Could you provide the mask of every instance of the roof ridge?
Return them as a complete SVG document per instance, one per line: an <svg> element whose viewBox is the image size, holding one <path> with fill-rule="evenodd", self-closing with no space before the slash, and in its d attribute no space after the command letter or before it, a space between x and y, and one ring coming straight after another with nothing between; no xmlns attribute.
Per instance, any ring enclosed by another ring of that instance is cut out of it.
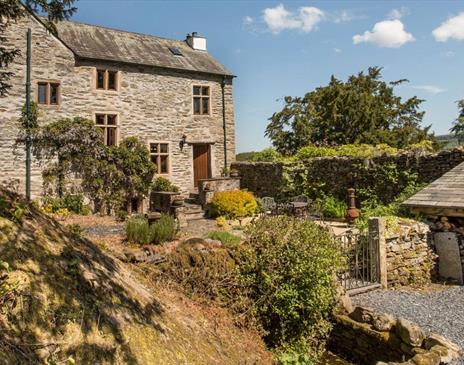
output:
<svg viewBox="0 0 464 365"><path fill-rule="evenodd" d="M113 31L115 31L123 33L132 34L148 37L154 38L186 44L185 40L181 40L172 38L165 37L149 34L144 33L125 30L111 27L107 26L92 24L84 22L73 20L63 20L56 23L73 23L92 27L105 29ZM39 17L42 19L46 19L46 17Z"/></svg>

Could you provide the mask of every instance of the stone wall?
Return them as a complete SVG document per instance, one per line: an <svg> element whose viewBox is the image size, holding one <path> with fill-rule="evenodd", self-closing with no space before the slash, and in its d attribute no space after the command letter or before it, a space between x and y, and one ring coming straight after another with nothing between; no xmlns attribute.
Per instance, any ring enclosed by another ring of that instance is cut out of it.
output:
<svg viewBox="0 0 464 365"><path fill-rule="evenodd" d="M437 365L441 363L448 363L458 358L462 353L462 349L442 336L435 334L426 334L424 330L415 324L403 318L396 319L388 314L376 313L369 308L357 307L349 314L338 314L334 316L335 324L329 339L328 348L335 353L358 364L367 365L390 363L404 363L410 365Z"/></svg>
<svg viewBox="0 0 464 365"><path fill-rule="evenodd" d="M385 245L386 249L386 266L388 286L420 286L430 283L437 274L436 269L436 255L433 250L430 230L428 226L422 223L401 219L392 223L387 222Z"/></svg>
<svg viewBox="0 0 464 365"><path fill-rule="evenodd" d="M8 97L0 99L0 180L15 178L20 180L22 188L25 174L24 151L20 148L13 154L13 143L18 133L20 112L25 101L25 62L26 32L27 28L32 28L32 101L37 99L37 82L42 81L60 82L61 94L61 105L39 105L39 122L44 123L63 118L82 117L94 120L96 113L110 113L119 115L119 139L131 136L137 136L147 143L154 142L169 143L171 161L169 178L185 192L193 188L193 143L206 143L210 145L211 171L213 176L219 176L224 163L221 76L115 63L105 63L75 59L73 52L52 35L33 17L26 17L7 27L5 34L7 40L5 47L18 47L22 53L9 68L15 74L11 81L12 88ZM232 81L228 80L225 89L225 99L228 141L227 145L229 163L235 159L235 135L232 90ZM210 86L211 94L211 115L194 116L192 108L192 85L201 85ZM114 69L120 72L120 91L104 91L95 89L95 68ZM34 162L32 174L32 191L35 196L41 193L41 168ZM179 143L184 134L187 138L187 144L181 149Z"/></svg>
<svg viewBox="0 0 464 365"><path fill-rule="evenodd" d="M321 189L325 192L333 195L344 196L346 189L350 187L359 188L365 188L369 185L379 184L376 168L395 164L398 171L405 171L409 170L413 173L417 173L419 182L430 183L460 163L464 161L464 148L424 154L407 153L391 156L380 156L369 160L347 157L320 157L301 162L276 163L256 162L234 162L231 167L237 170L241 178L242 188L250 190L258 196L269 196L278 197L286 194L289 187L285 185L305 186L306 191ZM380 192L387 198L395 195L399 184L387 184L380 188ZM293 194L302 193L299 191L289 191Z"/></svg>
<svg viewBox="0 0 464 365"><path fill-rule="evenodd" d="M210 203L215 193L218 192L238 190L240 189L240 179L231 177L229 178L225 178L205 179L199 180L198 186L199 196L199 200L203 208L206 209L208 204Z"/></svg>

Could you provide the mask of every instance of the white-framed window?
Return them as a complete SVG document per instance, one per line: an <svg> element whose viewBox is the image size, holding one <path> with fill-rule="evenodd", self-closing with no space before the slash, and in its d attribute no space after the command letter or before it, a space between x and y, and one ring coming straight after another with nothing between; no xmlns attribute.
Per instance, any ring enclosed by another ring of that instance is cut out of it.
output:
<svg viewBox="0 0 464 365"><path fill-rule="evenodd" d="M110 146L114 146L118 145L118 115L109 113L96 113L95 118L96 126L102 130L103 134L103 141L105 145Z"/></svg>
<svg viewBox="0 0 464 365"><path fill-rule="evenodd" d="M169 143L165 142L150 142L149 145L150 156L151 160L157 167L157 174L170 174L170 147Z"/></svg>

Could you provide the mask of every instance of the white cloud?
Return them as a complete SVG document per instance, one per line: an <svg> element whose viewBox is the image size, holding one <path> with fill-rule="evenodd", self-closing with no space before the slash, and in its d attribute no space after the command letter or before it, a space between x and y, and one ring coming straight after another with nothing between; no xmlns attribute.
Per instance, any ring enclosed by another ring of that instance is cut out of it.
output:
<svg viewBox="0 0 464 365"><path fill-rule="evenodd" d="M334 49L333 47L333 51L336 53L340 53L343 51L340 49L335 47Z"/></svg>
<svg viewBox="0 0 464 365"><path fill-rule="evenodd" d="M415 39L412 34L405 31L403 23L400 20L397 19L393 20L386 20L376 23L371 31L367 31L360 35L353 36L353 43L357 44L365 42L368 43L372 43L380 47L391 48L398 48L409 42L415 41Z"/></svg>
<svg viewBox="0 0 464 365"><path fill-rule="evenodd" d="M341 12L333 14L333 22L337 24L342 23L348 22L353 20L357 18L357 17L350 12L346 10L342 10Z"/></svg>
<svg viewBox="0 0 464 365"><path fill-rule="evenodd" d="M446 90L436 85L419 85L415 86L412 86L412 88L419 90L421 90L431 94L433 94L435 95L443 92L446 91Z"/></svg>
<svg viewBox="0 0 464 365"><path fill-rule="evenodd" d="M325 13L321 10L315 7L300 7L296 13L287 10L282 3L273 8L266 8L263 12L263 19L267 26L268 30L275 34L279 33L284 30L299 30L305 32L311 32L324 17Z"/></svg>
<svg viewBox="0 0 464 365"><path fill-rule="evenodd" d="M447 52L446 51L444 55L446 55L444 56L451 58L449 57L453 57L455 56L455 52L453 51L448 51Z"/></svg>
<svg viewBox="0 0 464 365"><path fill-rule="evenodd" d="M254 23L254 19L250 16L245 16L243 19L243 24L246 25L250 25Z"/></svg>
<svg viewBox="0 0 464 365"><path fill-rule="evenodd" d="M441 24L438 28L434 29L432 33L436 41L445 42L449 39L464 40L464 11L458 15L450 18Z"/></svg>
<svg viewBox="0 0 464 365"><path fill-rule="evenodd" d="M388 18L392 20L399 19L408 14L409 14L409 9L405 7L400 7L402 8L391 10L389 14L388 13Z"/></svg>

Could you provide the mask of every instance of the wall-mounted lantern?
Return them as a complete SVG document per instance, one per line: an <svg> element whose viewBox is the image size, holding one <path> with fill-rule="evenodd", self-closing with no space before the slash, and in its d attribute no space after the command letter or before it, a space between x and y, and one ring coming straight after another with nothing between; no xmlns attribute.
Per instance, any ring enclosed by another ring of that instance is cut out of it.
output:
<svg viewBox="0 0 464 365"><path fill-rule="evenodd" d="M187 142L186 143L187 136L184 134L181 138L180 143L179 141L179 146L181 150L182 151L184 147Z"/></svg>

